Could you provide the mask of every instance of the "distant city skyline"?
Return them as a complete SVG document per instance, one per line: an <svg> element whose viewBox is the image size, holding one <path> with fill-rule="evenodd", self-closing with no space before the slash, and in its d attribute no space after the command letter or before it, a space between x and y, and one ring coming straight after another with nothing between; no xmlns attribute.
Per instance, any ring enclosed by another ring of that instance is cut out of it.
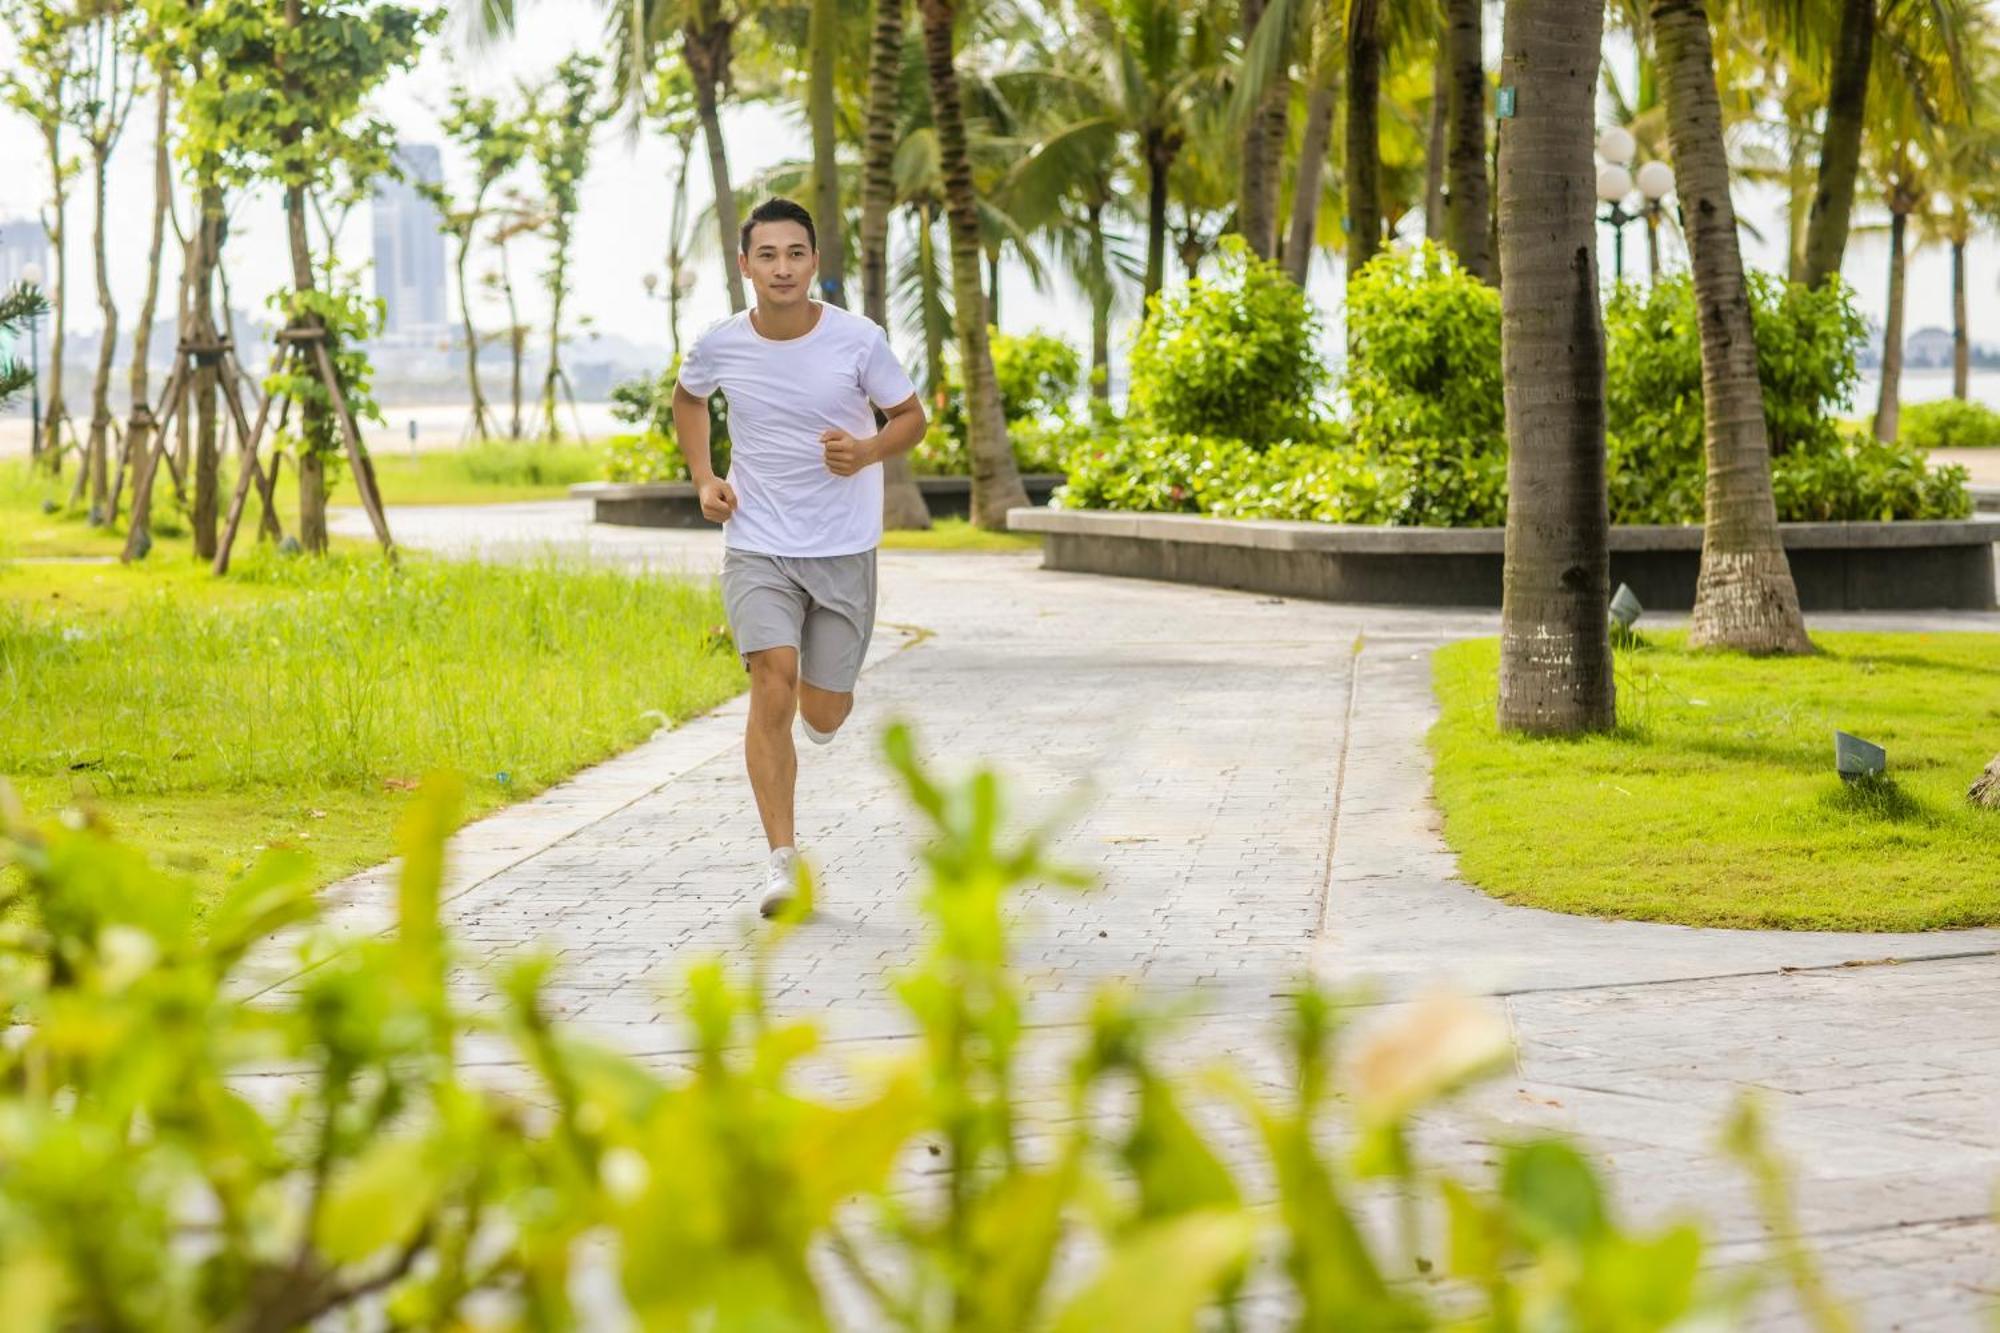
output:
<svg viewBox="0 0 2000 1333"><path fill-rule="evenodd" d="M384 332L393 335L425 334L444 331L448 325L444 222L435 204L418 189L419 184L439 185L444 179L441 152L435 144L417 142L401 144L394 155L402 177L385 176L375 181L371 194L374 291L385 305Z"/></svg>
<svg viewBox="0 0 2000 1333"><path fill-rule="evenodd" d="M0 290L10 289L22 281L22 272L29 263L36 264L43 270L45 283L50 280L51 269L47 237L40 221L32 218L17 218L0 221Z"/></svg>

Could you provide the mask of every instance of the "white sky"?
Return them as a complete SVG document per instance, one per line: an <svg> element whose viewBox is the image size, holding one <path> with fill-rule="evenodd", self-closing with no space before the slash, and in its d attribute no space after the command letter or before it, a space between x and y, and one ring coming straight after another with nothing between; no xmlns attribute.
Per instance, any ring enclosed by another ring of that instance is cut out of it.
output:
<svg viewBox="0 0 2000 1333"><path fill-rule="evenodd" d="M654 136L631 142L616 125L604 129L583 189L574 260L576 310L590 314L598 328L665 347L665 303L646 296L638 276L660 268L670 197L670 148ZM454 34L438 40L416 70L384 89L383 109L409 141L441 142L436 113L457 69L475 87L497 90L546 70L571 48L600 46L601 10L582 0L546 0L524 6L521 34L495 49L472 54ZM133 242L149 225L151 125L141 105L113 159L109 207L119 224L112 239L111 282L126 318L139 297L146 263L142 245ZM251 197L239 205L228 251L237 305L260 309L264 295L284 282L288 269L276 199ZM726 127L733 171L740 180L770 163L807 154L808 140L794 115L774 108L752 108L729 115ZM1087 308L1066 286L1037 294L1017 266L1003 270L1002 323L1011 330L1038 326L1087 346ZM0 134L0 217L31 216L48 194L37 138L11 113L0 112L10 130ZM1911 259L1907 328L1949 324L1949 262L1944 250L1922 250ZM2000 342L2000 248L1987 236L1973 246L1969 277L1974 341ZM1778 192L1744 186L1738 190L1738 211L1768 239L1744 238L1746 261L1754 266L1782 269L1785 228ZM72 194L70 320L80 330L97 322L89 249L91 211L87 194ZM1864 233L1850 241L1845 272L1870 316L1880 321L1886 287L1886 242ZM727 312L712 250L693 262L698 281L683 315L689 333ZM348 256L365 260L370 246L367 209L356 209L342 243ZM1338 269L1324 256L1315 268L1314 292L1330 310ZM1636 225L1627 230L1627 273L1643 274L1643 236ZM516 282L530 319L543 303L533 280ZM697 139L694 206L707 202L706 171ZM540 261L530 245L516 251L517 277ZM460 179L464 168L445 147L447 177ZM1601 262L1608 273L1612 259L1607 233ZM482 322L496 322L497 311L479 310Z"/></svg>

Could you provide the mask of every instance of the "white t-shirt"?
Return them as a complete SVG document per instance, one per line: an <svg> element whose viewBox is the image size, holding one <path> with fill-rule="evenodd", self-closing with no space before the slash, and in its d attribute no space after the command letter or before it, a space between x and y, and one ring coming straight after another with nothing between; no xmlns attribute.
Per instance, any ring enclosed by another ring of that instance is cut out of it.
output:
<svg viewBox="0 0 2000 1333"><path fill-rule="evenodd" d="M876 322L833 305L818 303L819 319L805 336L783 340L768 339L754 328L747 310L706 330L682 362L678 383L690 394L704 398L719 389L727 396L731 454L728 479L738 498L738 510L724 526L728 548L781 556L831 556L867 552L880 544L883 500L882 468L874 464L844 478L828 470L819 436L829 427L841 427L860 440L876 434L870 403L887 408L908 400L916 391Z"/></svg>

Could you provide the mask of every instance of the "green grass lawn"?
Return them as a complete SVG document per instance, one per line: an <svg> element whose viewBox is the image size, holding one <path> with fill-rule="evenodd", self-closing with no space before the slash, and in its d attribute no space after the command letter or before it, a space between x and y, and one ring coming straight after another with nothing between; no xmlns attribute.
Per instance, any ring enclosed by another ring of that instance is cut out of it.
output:
<svg viewBox="0 0 2000 1333"><path fill-rule="evenodd" d="M1491 639L1451 645L1434 660L1441 716L1430 736L1445 833L1469 881L1507 901L1567 912L1715 926L1911 931L2000 923L2000 812L1973 808L1964 792L2000 746L2000 634L1820 634L1815 658L1788 660L1686 652L1680 635L1660 633L1618 658L1620 729L1610 736L1557 742L1501 737L1494 722L1498 644ZM1878 786L1848 786L1832 771L1835 727L1875 741L1888 749L1890 780Z"/></svg>
<svg viewBox="0 0 2000 1333"><path fill-rule="evenodd" d="M217 580L180 549L163 549L142 566L16 563L0 565L0 770L32 812L48 815L82 797L135 843L213 889L269 845L292 844L312 852L323 881L385 859L395 816L414 782L432 769L452 768L468 778L468 818L527 796L741 690L744 677L724 632L721 602L712 584L561 567L486 566L409 556L396 570L372 554L286 560L267 550L247 552L227 579Z"/></svg>

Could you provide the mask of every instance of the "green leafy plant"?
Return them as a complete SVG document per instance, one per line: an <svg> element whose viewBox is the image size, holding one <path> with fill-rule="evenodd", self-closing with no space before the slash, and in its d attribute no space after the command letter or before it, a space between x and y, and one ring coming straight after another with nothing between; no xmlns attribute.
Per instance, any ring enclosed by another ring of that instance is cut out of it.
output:
<svg viewBox="0 0 2000 1333"><path fill-rule="evenodd" d="M1216 256L1217 277L1191 281L1184 290L1152 296L1131 353L1131 412L1161 433L1239 438L1258 447L1312 433L1330 374L1316 346L1321 320L1302 290L1276 264L1255 259L1239 237L1224 237Z"/></svg>
<svg viewBox="0 0 2000 1333"><path fill-rule="evenodd" d="M1004 414L1019 469L1025 473L1059 471L1062 453L1086 432L1075 420L1074 400L1082 379L1081 359L1076 350L1058 338L1037 331L1022 335L1006 335L993 328L989 336ZM923 475L970 475L963 387L955 364L947 368L940 390L945 406L911 456L914 470Z"/></svg>
<svg viewBox="0 0 2000 1333"><path fill-rule="evenodd" d="M1907 468L1924 469L1920 456L1894 466L1878 455L1870 468L1854 464L1837 421L1859 378L1856 357L1867 333L1851 289L1835 281L1816 291L1760 271L1748 274L1759 371L1781 520L1797 521L1838 514L1843 517L1919 518L1940 516L1934 503L1904 504L1914 494L1936 495L1952 489L1949 479L1934 483L1939 493L1899 484L1893 475ZM1620 286L1605 304L1610 509L1615 523L1695 523L1701 521L1705 483L1700 348L1691 280L1683 273L1649 287ZM1883 492L1863 490L1871 478L1890 484Z"/></svg>
<svg viewBox="0 0 2000 1333"><path fill-rule="evenodd" d="M608 478L615 482L687 481L687 466L678 444L673 424L672 401L681 361L677 356L658 376L628 380L613 387L611 413L615 419L641 428L638 432L616 435L609 441ZM730 459L729 418L725 395L717 393L709 397L711 462L718 476L726 476Z"/></svg>
<svg viewBox="0 0 2000 1333"><path fill-rule="evenodd" d="M1956 398L1906 405L1901 412L1900 442L1923 451L1938 448L2000 448L2000 412L1982 403Z"/></svg>
<svg viewBox="0 0 2000 1333"><path fill-rule="evenodd" d="M812 902L809 872L794 910L758 935L747 968L698 963L682 986L686 1072L663 1075L563 1030L551 1016L549 959L525 958L498 969L495 1006L467 1007L446 980L460 964L438 914L457 784L433 778L405 815L393 934L338 942L313 930L317 908L293 853L271 853L202 917L189 885L159 872L84 816L37 828L8 805L3 846L27 886L0 939L0 1002L11 1039L0 1047L0 1287L10 1328L290 1329L368 1315L407 1328L462 1328L473 1316L519 1328L576 1327L575 1292L593 1287L641 1327L820 1329L834 1324L836 1284L866 1326L918 1331L1193 1327L1209 1313L1235 1328L1249 1274L1266 1274L1302 1329L1538 1326L1653 1330L1740 1318L1756 1279L1708 1280L1700 1229L1682 1222L1649 1232L1622 1226L1591 1161L1558 1137L1502 1141L1490 1180L1460 1181L1420 1162L1412 1122L1511 1060L1506 1019L1476 1000L1434 995L1350 1038L1340 1004L1303 986L1284 1020L1284 1090L1263 1092L1224 1065L1195 1079L1170 1061L1174 1025L1117 988L1100 995L1053 1090L1023 1072L1025 1001L1008 959L1012 896L1023 884L1088 885L1048 858L1049 829L1014 833L993 771L941 783L896 726L885 751L926 826L928 949L895 986L921 1038L832 1102L798 1087L818 1032L773 1012L769 963ZM1747 1114L1731 1130L1770 1219L1788 1225L1789 1183ZM1251 1132L1231 1136L1275 1191L1275 1208L1258 1210L1206 1124L1230 1114ZM1777 1262L1822 1320L1839 1318L1804 1246L1787 1242ZM517 1060L525 1079L481 1079L460 1057L470 1040ZM247 968L289 955L295 980L252 1003ZM1362 1219L1387 1203L1403 1221L1388 1241ZM286 1081L274 1096L252 1090L273 1069Z"/></svg>

